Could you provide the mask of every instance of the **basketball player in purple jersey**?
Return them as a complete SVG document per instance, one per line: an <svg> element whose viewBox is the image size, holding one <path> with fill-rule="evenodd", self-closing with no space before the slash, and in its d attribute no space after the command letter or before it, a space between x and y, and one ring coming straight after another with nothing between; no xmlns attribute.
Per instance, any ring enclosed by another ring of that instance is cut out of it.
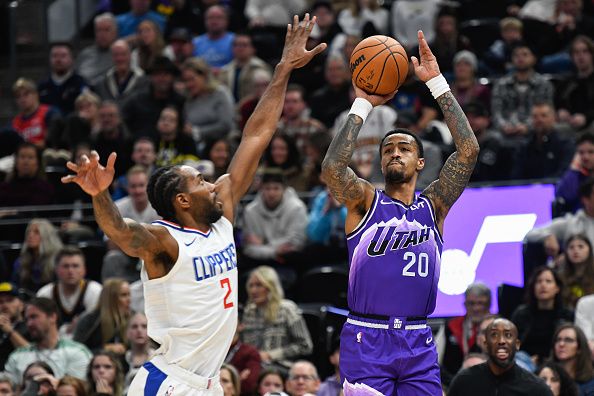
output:
<svg viewBox="0 0 594 396"><path fill-rule="evenodd" d="M355 86L357 97L345 123L333 140L323 163L323 176L335 198L347 206L348 212L345 226L350 262L348 300L350 313L341 335L340 368L345 396L356 395L396 395L401 396L442 395L437 354L430 329L425 319L435 308L442 244L442 234L445 217L466 186L476 162L479 146L466 118L443 76L423 34L418 32L420 60L412 56L415 75L425 82L439 104L457 150L449 157L436 180L415 198L415 186L418 174L424 167L423 149L417 135L405 129L398 129L387 133L380 144L381 167L385 180L385 190L377 190L367 181L359 178L348 166L360 130L371 109L388 101L394 94L385 96L369 95Z"/></svg>

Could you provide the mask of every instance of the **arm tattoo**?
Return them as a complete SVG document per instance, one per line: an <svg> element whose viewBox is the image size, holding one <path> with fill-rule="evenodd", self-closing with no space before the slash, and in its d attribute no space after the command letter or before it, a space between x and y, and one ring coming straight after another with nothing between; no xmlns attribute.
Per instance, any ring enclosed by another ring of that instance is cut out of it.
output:
<svg viewBox="0 0 594 396"><path fill-rule="evenodd" d="M451 133L457 150L449 157L440 173L439 179L430 185L425 192L432 200L436 206L437 215L442 219L462 193L468 182L473 171L478 155L479 149L479 145L466 117L457 101L451 92L449 91L437 98L440 107L444 115L444 119Z"/></svg>
<svg viewBox="0 0 594 396"><path fill-rule="evenodd" d="M364 194L358 178L352 169L347 168L354 151L358 134L363 124L363 120L360 117L353 114L349 114L345 124L334 138L328 150L322 165L323 173L325 180L333 195L339 202L344 203L355 200L359 200L363 198Z"/></svg>

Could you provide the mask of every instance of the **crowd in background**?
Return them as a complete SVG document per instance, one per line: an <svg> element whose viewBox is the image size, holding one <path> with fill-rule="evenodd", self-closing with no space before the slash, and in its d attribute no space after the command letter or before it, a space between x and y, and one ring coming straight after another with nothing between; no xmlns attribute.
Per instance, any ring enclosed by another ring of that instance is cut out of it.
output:
<svg viewBox="0 0 594 396"><path fill-rule="evenodd" d="M307 47L326 41L329 49L291 77L278 130L267 149L249 199L239 212L236 230L242 288L243 315L221 376L226 395L251 395L283 390L293 395L339 395L338 341L330 341L323 352L324 367L311 354L318 351L298 305L292 301L305 274L322 266L347 267L344 223L347 209L332 198L320 177L322 160L334 134L342 126L354 98L349 67L350 52L364 38L378 33L394 36L410 55L418 55L417 30L422 29L482 148L470 182L504 184L527 180L557 183L552 224L531 231L526 238L526 305L506 314L516 324L522 345L516 359L522 367L565 385L562 395L594 395L594 262L592 244L594 236L594 124L594 0L509 0L505 1L371 0L151 0L99 1L91 24L92 42L80 49L65 42L50 43L48 74L38 82L23 75L13 82L14 118L0 132L0 219L26 222L26 227L1 226L0 240L22 245L16 257L0 254L0 372L0 395L6 386L23 395L123 395L135 372L156 349L147 335L138 263L100 233L85 206L91 199L76 186L60 184L68 160L76 163L95 149L104 162L112 151L118 153L111 193L122 216L146 223L160 219L148 201L146 187L151 174L161 166L180 164L196 167L212 182L226 171L247 120L265 91L280 57L286 26L293 14L309 12L318 18ZM375 108L360 131L351 166L359 176L383 187L377 146L385 133L396 127L409 128L422 139L427 160L416 187L421 190L438 177L442 165L455 148L437 104L409 67L409 77L391 102ZM466 316L452 319L436 332L445 389L460 368L487 359L483 335L490 315L491 294L477 283L466 292ZM54 218L14 209L20 206L65 204ZM101 248L90 252L85 247L90 243Z"/></svg>

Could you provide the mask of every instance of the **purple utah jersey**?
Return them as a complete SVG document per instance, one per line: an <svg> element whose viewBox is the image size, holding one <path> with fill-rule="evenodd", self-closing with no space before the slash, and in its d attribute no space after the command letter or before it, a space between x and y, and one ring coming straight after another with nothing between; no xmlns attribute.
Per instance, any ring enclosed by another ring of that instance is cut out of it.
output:
<svg viewBox="0 0 594 396"><path fill-rule="evenodd" d="M388 196L381 190L376 190L374 199L370 209L361 223L354 231L347 235L350 264L348 303L351 311L363 314L394 316L427 316L433 312L435 308L443 242L436 225L434 210L428 198L422 195L418 196L410 206Z"/></svg>

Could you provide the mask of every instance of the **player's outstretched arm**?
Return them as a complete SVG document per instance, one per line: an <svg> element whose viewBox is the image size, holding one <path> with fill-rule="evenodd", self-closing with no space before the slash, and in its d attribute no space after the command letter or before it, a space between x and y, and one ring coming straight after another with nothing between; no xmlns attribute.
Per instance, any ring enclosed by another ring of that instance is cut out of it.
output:
<svg viewBox="0 0 594 396"><path fill-rule="evenodd" d="M108 189L112 182L115 173L114 166L116 158L116 153L111 153L104 168L99 162L100 158L96 151L92 151L90 157L83 156L80 165L68 162L66 166L76 174L62 177L62 182L67 183L73 182L77 184L87 193L92 196L94 212L97 223L107 236L127 254L134 257L143 257L148 251L149 247L157 247L161 245L158 239L142 225L132 220L122 218L109 193Z"/></svg>
<svg viewBox="0 0 594 396"><path fill-rule="evenodd" d="M355 85L353 85L357 97L348 115L345 123L334 137L322 163L322 175L331 192L335 199L350 209L359 208L364 215L367 208L366 203L370 203L373 197L374 187L367 181L358 177L352 169L348 167L355 148L358 135L364 123L364 119L369 113L373 107L383 104L392 98L396 92L383 96L367 94Z"/></svg>
<svg viewBox="0 0 594 396"><path fill-rule="evenodd" d="M456 150L448 159L440 172L439 179L430 184L423 193L432 201L435 208L439 228L442 229L444 220L449 210L462 193L468 182L473 171L479 152L479 145L466 117L440 72L438 64L425 39L423 34L420 30L418 34L419 44L420 62L416 57L412 57L415 73L419 79L427 84L443 112L445 121L452 135L455 144Z"/></svg>
<svg viewBox="0 0 594 396"><path fill-rule="evenodd" d="M277 128L284 102L286 90L291 70L305 66L314 56L323 51L326 47L325 43L320 44L310 51L306 50L306 42L316 22L316 17L311 19L307 13L300 23L298 16L294 16L293 23L288 25L282 57L275 69L272 80L245 126L241 142L232 160L228 170L232 192L233 203L237 204L251 185L261 157Z"/></svg>

